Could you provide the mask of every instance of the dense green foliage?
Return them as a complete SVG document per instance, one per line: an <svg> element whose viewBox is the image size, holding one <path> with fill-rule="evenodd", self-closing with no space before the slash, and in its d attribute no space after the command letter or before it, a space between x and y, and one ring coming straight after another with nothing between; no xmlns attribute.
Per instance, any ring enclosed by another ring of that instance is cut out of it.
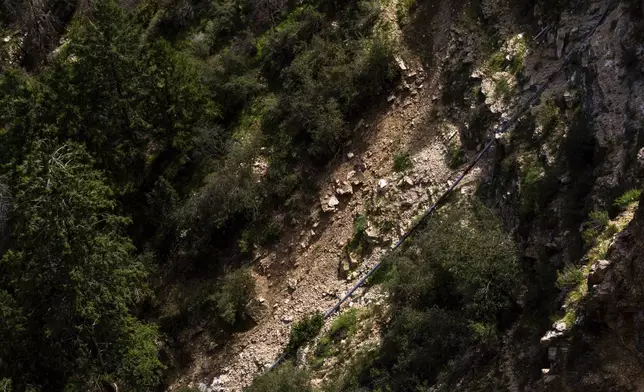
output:
<svg viewBox="0 0 644 392"><path fill-rule="evenodd" d="M341 3L333 1L308 2L221 0L211 2L150 0L126 6L115 0L102 0L85 4L46 0L27 8L0 3L0 178L0 342L0 388L22 390L98 390L111 383L128 392L155 389L164 378L164 368L182 366L174 362L160 363L159 343L181 339L183 328L201 324L218 339L247 324L246 307L255 294L253 276L243 267L255 246L277 240L283 224L275 212L290 203L296 192L310 186L312 169L327 162L350 136L355 114L383 93L397 77L389 43L374 28L380 5L376 0ZM177 298L200 297L194 302L154 297L169 287L180 287ZM321 324L317 321L295 330L298 343ZM202 293L191 293L191 280L198 276ZM263 161L267 169L259 174L252 163Z"/></svg>
<svg viewBox="0 0 644 392"><path fill-rule="evenodd" d="M102 0L80 8L54 0L45 1L31 9L0 9L0 31L6 39L0 42L0 297L0 385L7 390L98 390L113 382L122 390L146 391L162 382L164 366L157 351L160 340L181 336L182 328L196 324L208 325L214 334L240 327L247 320L246 307L254 295L254 281L247 269L239 269L255 246L276 240L283 224L273 218L275 210L306 184L304 172L328 160L349 137L353 115L384 91L397 76L388 41L373 33L379 3L371 0L342 4L330 1L305 3L222 0L209 3L143 1L134 8L124 8L116 0ZM210 280L199 301L180 303L178 311L163 309L177 305L153 297L169 283L190 279L196 273ZM299 345L321 325L319 317L295 330L294 341ZM39 11L55 28L40 29L29 21ZM266 173L258 174L250 163L260 158L266 162ZM153 322L158 314L162 329Z"/></svg>
<svg viewBox="0 0 644 392"><path fill-rule="evenodd" d="M642 189L630 189L624 193L619 197L615 200L614 205L621 208L626 208L631 204L639 200L642 193Z"/></svg>
<svg viewBox="0 0 644 392"><path fill-rule="evenodd" d="M392 318L386 325L382 347L375 353L366 353L347 369L343 379L329 387L333 390L398 390L415 390L422 389L437 382L450 383L451 377L467 369L468 360L461 356L466 352L484 357L494 353L500 331L504 325L503 321L515 308L521 285L517 266L516 251L511 239L502 229L493 213L480 205L472 209L454 208L429 221L427 226L406 250L387 261L388 280L385 284L388 290Z"/></svg>
<svg viewBox="0 0 644 392"><path fill-rule="evenodd" d="M229 324L233 325L246 317L244 310L249 301L254 297L255 291L255 282L249 271L245 269L238 269L228 274L223 278L218 291L212 298L215 304L216 310L222 319Z"/></svg>
<svg viewBox="0 0 644 392"><path fill-rule="evenodd" d="M309 342L317 336L324 324L324 314L319 312L306 317L298 322L292 327L286 350L289 354L294 355L298 348Z"/></svg>
<svg viewBox="0 0 644 392"><path fill-rule="evenodd" d="M15 168L15 184L14 215L9 249L5 252L0 263L2 291L0 305L3 322L0 331L4 344L0 351L0 372L11 377L19 385L33 383L47 390L85 390L94 388L102 381L117 377L129 386L138 389L150 387L158 382L162 364L157 360L156 327L139 322L129 314L128 307L136 303L146 292L146 266L134 256L132 242L123 234L127 219L114 214L115 204L110 190L100 172L91 168L92 160L81 146L69 143L57 147L41 141L32 145L22 164Z"/></svg>
<svg viewBox="0 0 644 392"><path fill-rule="evenodd" d="M296 367L292 363L288 362L279 366L276 370L269 372L254 379L252 385L244 389L245 392L274 392L278 391L283 392L313 392L309 375L307 372Z"/></svg>

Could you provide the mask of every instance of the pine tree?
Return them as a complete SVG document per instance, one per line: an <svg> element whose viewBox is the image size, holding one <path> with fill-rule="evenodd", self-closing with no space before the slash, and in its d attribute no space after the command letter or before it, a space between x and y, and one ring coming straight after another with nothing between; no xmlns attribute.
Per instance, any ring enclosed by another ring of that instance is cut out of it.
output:
<svg viewBox="0 0 644 392"><path fill-rule="evenodd" d="M135 248L123 232L129 220L114 213L115 203L101 173L92 167L92 161L83 147L73 143L56 146L43 140L33 144L31 151L16 171L15 214L9 248L0 262L0 286L7 291L0 292L0 313L9 324L0 328L0 341L14 343L0 352L0 374L9 376L17 383L34 383L46 390L92 390L100 381L117 379L137 390L155 385L162 366L157 358L155 342L157 335L155 328L143 324L130 315L129 309L146 294L146 267L131 254Z"/></svg>

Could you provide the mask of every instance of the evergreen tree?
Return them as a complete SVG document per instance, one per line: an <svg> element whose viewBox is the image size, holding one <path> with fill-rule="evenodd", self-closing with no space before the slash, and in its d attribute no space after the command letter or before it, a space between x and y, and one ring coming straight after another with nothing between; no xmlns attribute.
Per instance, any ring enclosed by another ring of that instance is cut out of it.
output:
<svg viewBox="0 0 644 392"><path fill-rule="evenodd" d="M133 245L122 232L129 219L114 214L115 203L101 173L93 168L91 159L82 146L72 143L56 146L43 140L33 144L32 150L16 170L15 212L9 249L0 261L0 312L3 322L0 326L0 341L11 342L0 349L0 375L11 377L21 388L31 382L47 390L92 390L102 381L116 379L137 391L156 384L162 366L157 358L155 328L142 323L131 316L128 310L146 294L146 267L132 255Z"/></svg>

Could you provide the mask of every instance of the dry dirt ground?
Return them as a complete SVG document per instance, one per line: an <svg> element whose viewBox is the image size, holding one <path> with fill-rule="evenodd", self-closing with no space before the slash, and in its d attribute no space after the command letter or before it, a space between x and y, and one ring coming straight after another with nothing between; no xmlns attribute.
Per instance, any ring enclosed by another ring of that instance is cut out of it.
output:
<svg viewBox="0 0 644 392"><path fill-rule="evenodd" d="M426 4L414 16L417 21L401 30L396 21L397 0L389 0L381 17L392 26L391 34L398 46L398 61L403 74L400 87L356 124L357 136L344 150L319 186L318 203L310 206L308 217L299 221L276 246L257 251L253 271L258 289L256 302L265 310L254 329L235 335L226 346L211 355L205 341L202 349L196 348L197 353L188 371L168 389L174 390L183 385L197 387L203 391L240 391L279 356L286 345L292 324L314 312L327 310L363 275L433 202L458 174L458 169L449 169L447 157L450 146L458 142L461 125L448 122L442 114L448 109L441 107L441 95L446 87L444 70L459 51L459 61L484 62L483 40L476 22L460 2L437 1ZM524 85L539 84L561 60L556 54L556 36L551 32L534 56L528 55L525 70L530 81ZM352 270L343 275L341 266L349 258L345 249L353 234L355 217L362 214L367 217L374 244L364 258L355 258ZM485 174L481 168L477 168L460 185L456 192L468 193L474 190ZM394 156L408 154L413 164L403 172L394 171ZM510 37L522 32L508 22L500 22L498 29L501 36ZM503 14L503 2L487 1L497 14ZM360 288L346 306L365 294ZM513 106L511 102L497 110L502 115ZM561 77L555 84L566 85L566 77ZM531 58L539 58L538 71ZM574 20L570 24L585 22Z"/></svg>

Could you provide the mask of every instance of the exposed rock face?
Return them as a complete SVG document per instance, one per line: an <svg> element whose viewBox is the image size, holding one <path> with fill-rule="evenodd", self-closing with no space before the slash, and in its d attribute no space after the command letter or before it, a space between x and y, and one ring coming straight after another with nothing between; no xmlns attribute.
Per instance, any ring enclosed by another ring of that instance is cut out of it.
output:
<svg viewBox="0 0 644 392"><path fill-rule="evenodd" d="M625 344L644 362L644 196L640 202L640 207L628 228L619 234L608 255L610 261L602 260L595 273L589 276L589 282L592 276L604 275L602 281L591 289L591 301L589 305L590 315L608 326L623 339Z"/></svg>
<svg viewBox="0 0 644 392"><path fill-rule="evenodd" d="M610 260L601 260L592 265L590 272L588 276L588 287L592 288L595 285L602 283L611 264Z"/></svg>
<svg viewBox="0 0 644 392"><path fill-rule="evenodd" d="M594 284L590 290L586 314L588 325L596 327L583 329L577 339L573 340L571 350L576 353L564 361L564 366L550 383L546 383L544 378L541 390L554 391L568 390L575 391L644 391L644 196L640 201L640 207L627 229L620 233L608 252L608 260L602 260L593 265L587 281Z"/></svg>

